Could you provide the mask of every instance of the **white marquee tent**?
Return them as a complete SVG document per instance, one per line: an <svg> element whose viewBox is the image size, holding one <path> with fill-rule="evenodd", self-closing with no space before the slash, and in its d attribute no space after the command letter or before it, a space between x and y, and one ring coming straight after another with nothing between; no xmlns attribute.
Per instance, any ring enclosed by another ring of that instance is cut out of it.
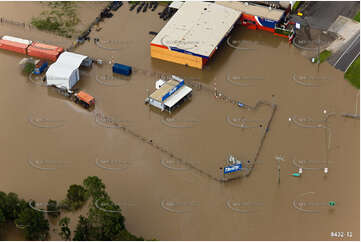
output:
<svg viewBox="0 0 361 242"><path fill-rule="evenodd" d="M86 56L70 52L64 52L58 57L57 61L50 66L46 74L47 85L49 86L53 85L59 88L65 88L69 90L78 82L80 78L79 73L79 67L85 59L89 58Z"/></svg>

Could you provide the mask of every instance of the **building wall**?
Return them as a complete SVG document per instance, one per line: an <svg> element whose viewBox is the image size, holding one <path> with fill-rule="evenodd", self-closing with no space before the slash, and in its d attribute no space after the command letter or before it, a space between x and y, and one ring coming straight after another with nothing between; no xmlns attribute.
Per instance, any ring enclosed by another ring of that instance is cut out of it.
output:
<svg viewBox="0 0 361 242"><path fill-rule="evenodd" d="M202 57L194 56L189 54L185 54L177 51L172 51L165 47L155 46L156 45L152 45L150 46L151 52L151 57L167 61L184 65L186 65L200 69L202 69L203 65L203 59Z"/></svg>

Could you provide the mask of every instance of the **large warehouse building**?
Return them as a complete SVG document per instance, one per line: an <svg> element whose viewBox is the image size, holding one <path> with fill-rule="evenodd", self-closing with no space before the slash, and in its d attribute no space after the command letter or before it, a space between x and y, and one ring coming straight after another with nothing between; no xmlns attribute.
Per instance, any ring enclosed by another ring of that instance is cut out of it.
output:
<svg viewBox="0 0 361 242"><path fill-rule="evenodd" d="M185 2L168 22L161 30L152 41L150 45L151 53L151 57L197 68L201 69L216 51L218 46L222 41L230 32L240 17L241 12L221 5L207 2Z"/></svg>

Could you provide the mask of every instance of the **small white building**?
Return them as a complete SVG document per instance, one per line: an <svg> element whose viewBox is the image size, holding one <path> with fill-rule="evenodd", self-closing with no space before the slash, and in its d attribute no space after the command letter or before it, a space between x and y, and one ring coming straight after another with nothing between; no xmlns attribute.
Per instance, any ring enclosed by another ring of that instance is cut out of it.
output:
<svg viewBox="0 0 361 242"><path fill-rule="evenodd" d="M68 90L68 91L78 82L80 78L79 71L79 67L84 61L86 62L89 58L86 56L70 52L63 52L58 58L56 62L51 65L46 73L47 86L55 86L59 88L64 88Z"/></svg>
<svg viewBox="0 0 361 242"><path fill-rule="evenodd" d="M166 110L166 111L170 112L176 108L180 104L187 99L191 97L192 93L192 89L184 84L184 80L176 76L172 75L172 79L166 82L162 80L158 80L156 83L156 88L157 90L152 93L146 100L146 102L162 111Z"/></svg>

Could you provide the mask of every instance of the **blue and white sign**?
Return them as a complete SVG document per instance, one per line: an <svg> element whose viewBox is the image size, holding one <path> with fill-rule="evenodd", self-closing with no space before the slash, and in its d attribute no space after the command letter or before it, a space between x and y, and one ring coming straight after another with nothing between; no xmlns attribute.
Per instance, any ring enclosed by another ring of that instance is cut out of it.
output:
<svg viewBox="0 0 361 242"><path fill-rule="evenodd" d="M235 165L224 167L224 174L230 173L238 171L242 169L242 164L237 164Z"/></svg>

